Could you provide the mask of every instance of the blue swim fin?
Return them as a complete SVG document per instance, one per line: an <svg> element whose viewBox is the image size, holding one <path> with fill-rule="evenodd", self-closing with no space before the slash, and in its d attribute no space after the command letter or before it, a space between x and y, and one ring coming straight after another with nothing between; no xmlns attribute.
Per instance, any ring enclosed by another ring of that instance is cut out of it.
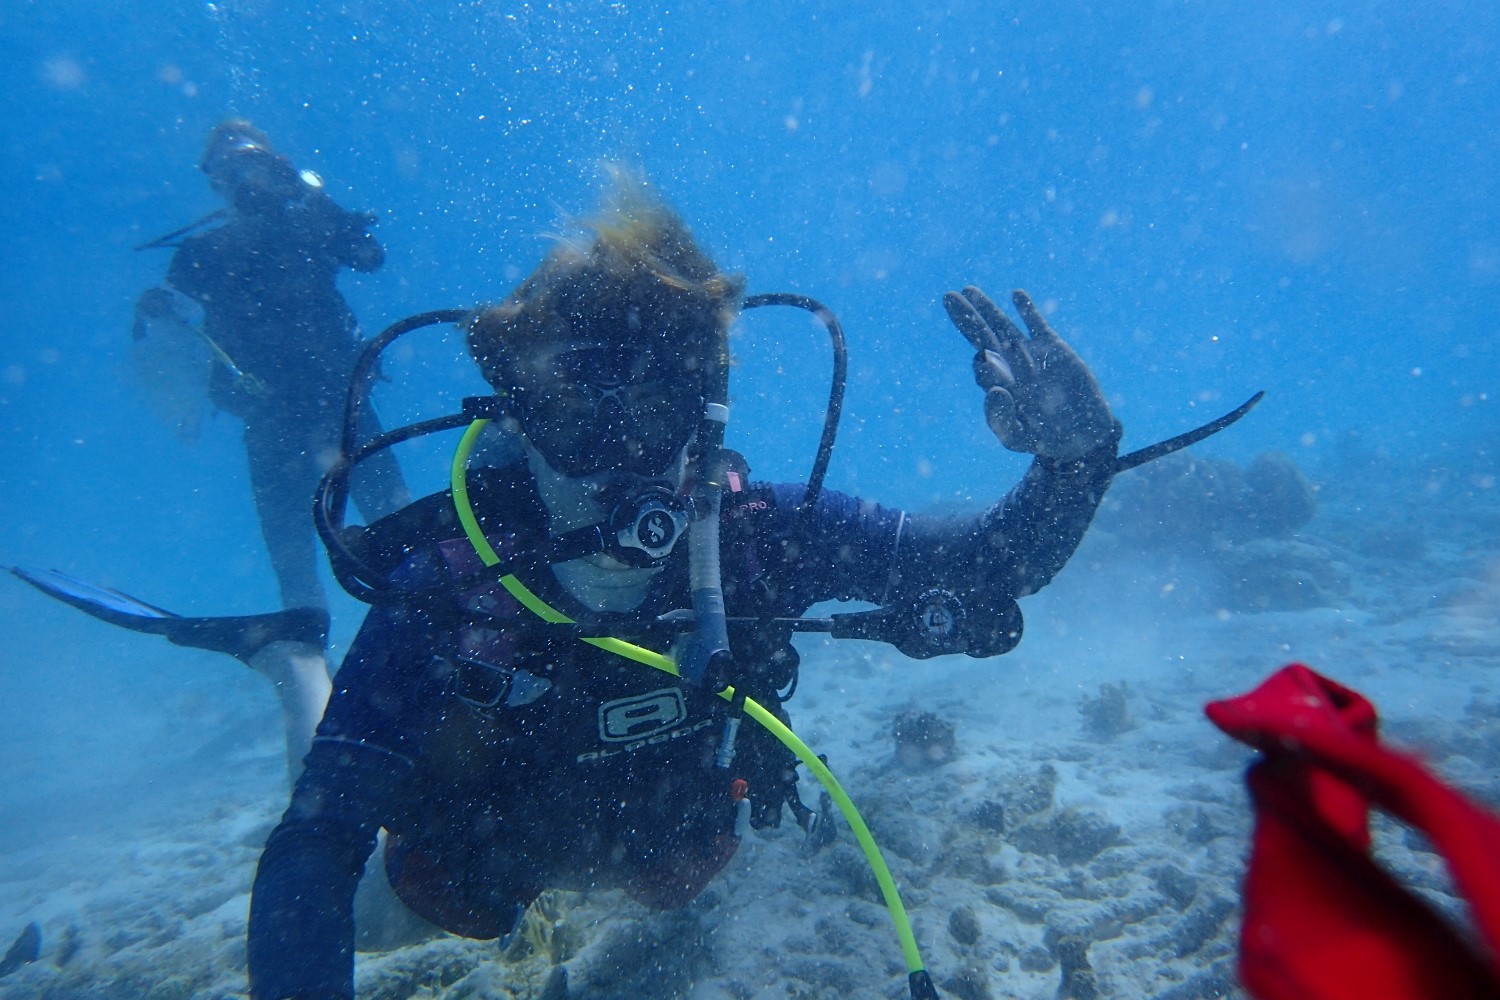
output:
<svg viewBox="0 0 1500 1000"><path fill-rule="evenodd" d="M328 612L318 608L295 608L273 613L247 616L185 617L147 603L113 589L101 587L53 570L39 571L10 567L12 574L51 597L111 624L142 633L160 635L177 645L226 653L248 663L252 656L270 642L281 640L303 642L321 647L326 645L329 622Z"/></svg>

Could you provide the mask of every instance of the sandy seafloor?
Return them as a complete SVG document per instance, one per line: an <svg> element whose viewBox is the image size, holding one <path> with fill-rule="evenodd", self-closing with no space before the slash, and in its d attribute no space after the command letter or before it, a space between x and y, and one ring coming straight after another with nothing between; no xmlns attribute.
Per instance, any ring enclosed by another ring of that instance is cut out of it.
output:
<svg viewBox="0 0 1500 1000"><path fill-rule="evenodd" d="M1023 601L1029 629L1020 649L1001 660L912 662L872 644L805 642L801 687L789 708L797 731L828 760L868 820L900 883L927 963L944 997L1051 999L1059 994L1058 939L1082 936L1100 997L1234 997L1238 893L1250 821L1241 776L1250 756L1204 720L1203 702L1247 690L1284 663L1297 658L1370 696L1382 711L1387 739L1418 751L1444 775L1490 803L1500 803L1500 498L1492 467L1459 472L1438 464L1362 465L1320 471L1320 513L1293 538L1148 553L1121 541L1118 511L1105 510L1079 553L1049 590ZM791 822L749 837L726 873L686 910L652 914L613 891L558 897L549 939L509 948L445 936L358 962L360 998L539 998L558 958L568 968L570 997L810 998L905 997L900 948L850 834L811 856ZM198 781L126 813L111 813L0 856L0 933L8 940L33 919L43 929L42 959L0 982L3 998L212 998L244 996L244 940L248 892L259 846L284 805L278 730L224 732L232 780ZM1401 826L1377 821L1378 858L1403 881L1458 918L1439 857ZM957 759L935 766L902 765L893 751L892 720L913 707L937 713L956 726ZM1128 729L1116 732L1085 710L1106 685L1125 684Z"/></svg>

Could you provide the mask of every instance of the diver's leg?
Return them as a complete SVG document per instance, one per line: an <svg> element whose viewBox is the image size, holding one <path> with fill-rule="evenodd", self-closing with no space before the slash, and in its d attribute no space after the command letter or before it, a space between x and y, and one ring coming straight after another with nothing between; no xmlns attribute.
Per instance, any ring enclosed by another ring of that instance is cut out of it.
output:
<svg viewBox="0 0 1500 1000"><path fill-rule="evenodd" d="M331 689L324 652L321 646L303 642L279 640L268 643L249 658L250 666L273 683L283 716L288 782L293 787L299 778L317 726L323 714Z"/></svg>
<svg viewBox="0 0 1500 1000"><path fill-rule="evenodd" d="M318 573L318 557L311 514L312 497L318 477L315 455L309 454L305 432L287 420L258 420L246 426L244 437L254 500L265 544L277 577L284 607L328 607Z"/></svg>
<svg viewBox="0 0 1500 1000"><path fill-rule="evenodd" d="M367 522L372 522L409 504L411 497L393 452L388 448L372 455L354 469L351 484L351 495L358 509ZM382 432L382 427L372 405L367 403L361 414L359 433L361 442L369 441Z"/></svg>
<svg viewBox="0 0 1500 1000"><path fill-rule="evenodd" d="M326 608L326 597L318 578L316 549L311 514L311 501L316 475L314 460L303 445L304 435L281 420L247 425L245 439L253 492L264 539L279 583L284 606ZM283 715L289 784L294 786L331 690L324 646L305 641L278 641L269 643L250 658L251 666L273 682Z"/></svg>

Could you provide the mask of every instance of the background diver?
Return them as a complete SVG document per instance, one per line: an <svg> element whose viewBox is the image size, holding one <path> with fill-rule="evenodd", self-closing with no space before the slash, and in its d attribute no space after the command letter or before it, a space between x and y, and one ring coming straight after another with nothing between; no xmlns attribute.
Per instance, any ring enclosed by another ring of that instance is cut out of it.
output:
<svg viewBox="0 0 1500 1000"><path fill-rule="evenodd" d="M203 389L214 407L240 418L255 508L285 609L327 607L318 573L320 556L309 510L319 480L335 460L349 376L360 349L357 322L335 281L342 268L371 273L383 265L384 249L369 231L376 215L345 210L331 198L317 174L297 168L274 149L266 134L244 119L228 119L211 129L199 166L227 207L137 249L175 247L164 285L146 290L137 302L133 334L133 362L158 407L176 407L169 416L190 436L203 407ZM327 698L324 628L300 627L280 643L256 650L253 665L275 682L292 732L307 733ZM397 510L411 499L393 457L387 452L368 463L354 483L355 502L369 519ZM366 407L363 431L379 432L373 410ZM306 744L290 747L293 762L299 761Z"/></svg>

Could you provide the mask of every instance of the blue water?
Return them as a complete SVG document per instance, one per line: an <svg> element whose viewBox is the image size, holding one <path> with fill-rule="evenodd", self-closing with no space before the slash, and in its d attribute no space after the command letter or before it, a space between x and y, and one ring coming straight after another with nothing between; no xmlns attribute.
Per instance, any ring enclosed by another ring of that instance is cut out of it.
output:
<svg viewBox="0 0 1500 1000"><path fill-rule="evenodd" d="M1280 449L1313 474L1350 454L1379 454L1492 489L1500 374L1500 9L1489 3L990 3L530 3L326 4L311 12L262 0L91 3L13 0L0 11L0 230L5 234L0 345L0 563L64 569L188 614L270 610L276 594L249 502L235 421L221 415L191 447L161 428L123 372L133 298L162 275L167 255L130 248L216 207L195 165L208 127L231 112L253 118L297 164L320 172L341 204L379 212L386 267L342 284L368 333L412 312L498 300L535 264L564 217L591 209L608 159L638 164L682 211L722 266L746 273L751 291L791 290L820 298L840 315L850 340L850 385L830 485L909 507L991 502L1026 468L985 430L965 343L945 321L940 295L964 284L1029 289L1100 378L1134 448L1199 424L1265 388L1259 410L1199 451L1237 460ZM269 695L228 663L125 636L1 580L0 819L16 837L49 821L38 801L70 818L103 788L125 805L168 787L169 748L199 746L229 723L277 725ZM802 477L816 443L829 366L822 333L798 316L752 315L741 324L731 439L766 477ZM472 387L459 340L434 336L395 359L381 397L389 419L436 414ZM412 478L439 487L442 455L412 455ZM351 601L336 609L340 642L359 622Z"/></svg>

